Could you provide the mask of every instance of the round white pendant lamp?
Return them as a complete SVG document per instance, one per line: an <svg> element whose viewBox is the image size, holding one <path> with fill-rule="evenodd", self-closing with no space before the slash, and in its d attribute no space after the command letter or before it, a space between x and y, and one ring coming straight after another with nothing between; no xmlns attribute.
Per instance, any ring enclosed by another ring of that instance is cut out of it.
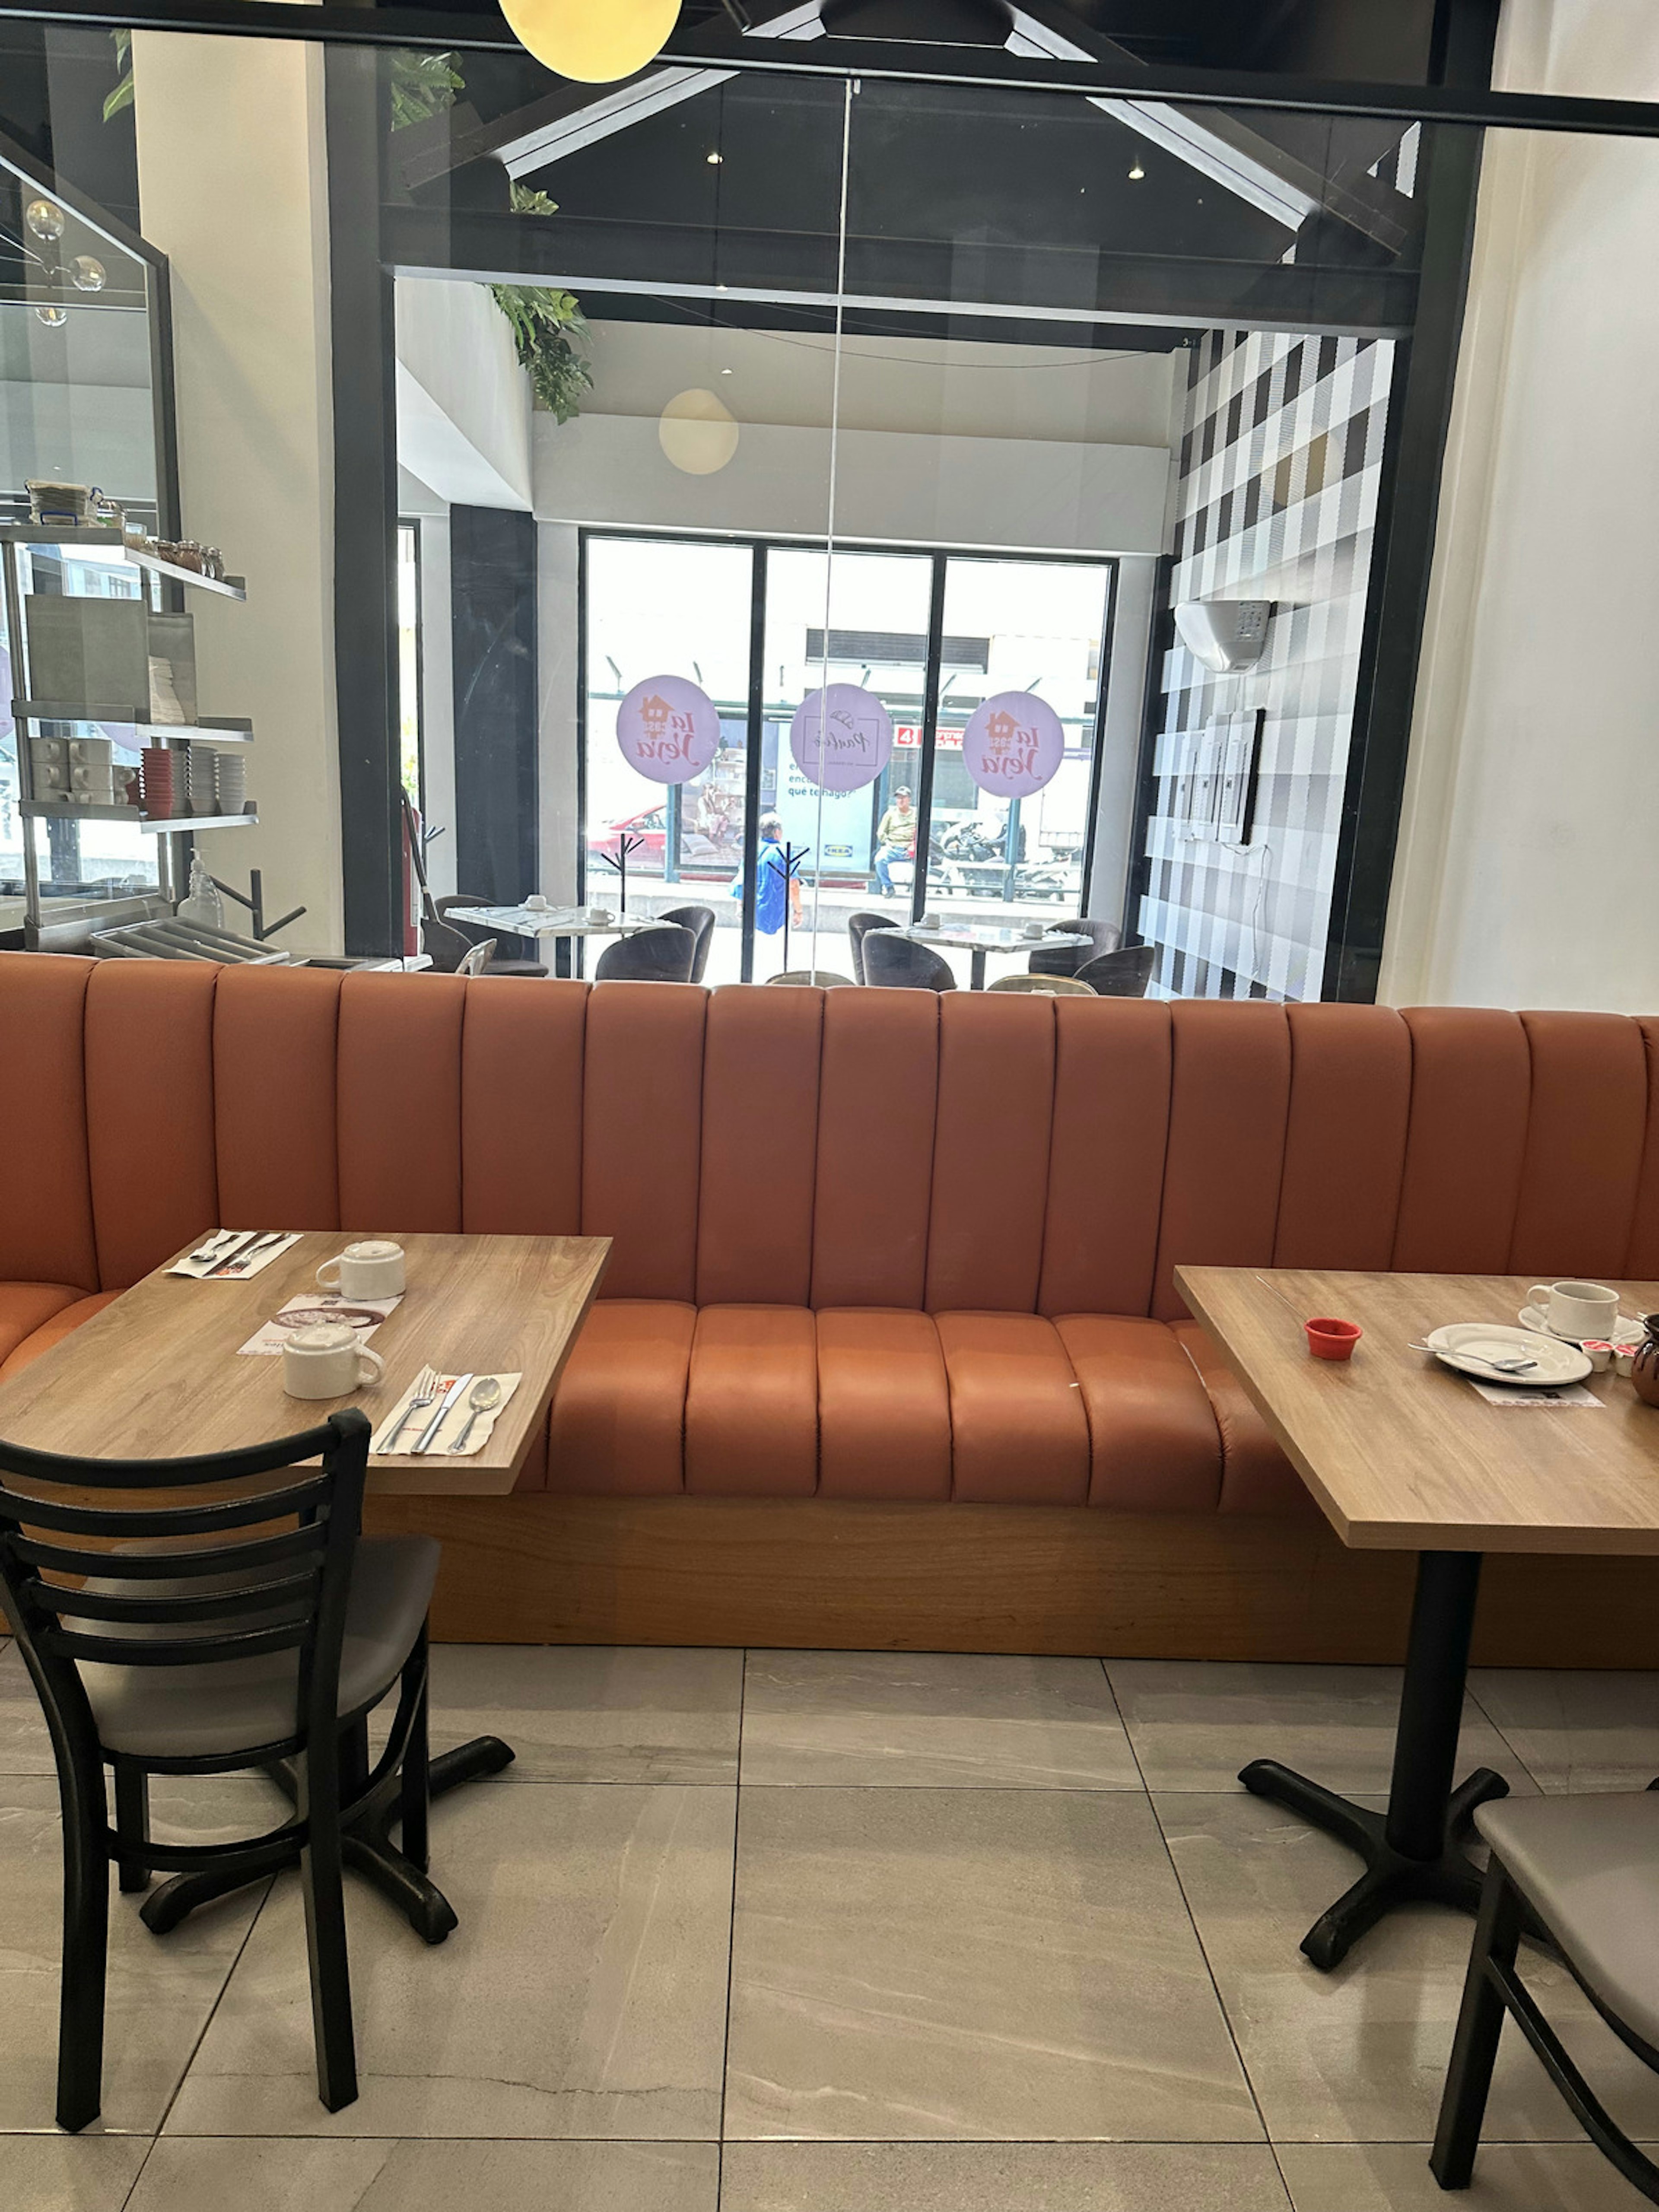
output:
<svg viewBox="0 0 1659 2212"><path fill-rule="evenodd" d="M714 393L705 389L691 388L677 394L663 409L659 423L659 441L667 459L682 472L699 476L714 474L726 465L736 453L740 436L738 423Z"/></svg>
<svg viewBox="0 0 1659 2212"><path fill-rule="evenodd" d="M586 82L612 82L634 75L654 58L672 30L678 13L678 0L502 0L503 12L510 28L534 58L564 78Z"/></svg>

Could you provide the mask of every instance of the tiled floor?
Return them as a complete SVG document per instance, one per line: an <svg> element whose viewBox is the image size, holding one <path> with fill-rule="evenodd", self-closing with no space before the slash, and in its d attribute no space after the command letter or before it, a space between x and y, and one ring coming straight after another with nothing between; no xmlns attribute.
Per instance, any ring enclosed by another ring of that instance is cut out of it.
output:
<svg viewBox="0 0 1659 2212"><path fill-rule="evenodd" d="M44 1731L15 1651L0 1650L0 2199L8 2212L1418 2212L1444 2204L1425 2160L1469 1937L1468 1923L1427 1909L1395 1917L1328 1978L1299 1959L1298 1936L1353 1871L1342 1850L1237 1788L1238 1765L1268 1752L1373 1800L1386 1787L1397 1682L1390 1670L939 1656L440 1648L434 1653L436 1741L494 1729L519 1747L514 1767L446 1802L434 1818L436 1870L462 1917L456 1935L430 1953L360 1884L349 1895L362 2096L335 2118L315 2102L300 1902L291 1877L208 1911L160 1942L115 1899L103 2127L73 2141L50 2127L59 1880L54 1788ZM1478 1673L1471 1686L1463 1751L1505 1771L1516 1791L1643 1786L1659 1771L1659 1676ZM1528 2051L1506 2036L1471 2212L1620 2212L1641 2201L1582 2140ZM1631 2131L1659 2141L1659 2089L1560 1975L1534 1962L1533 1980ZM267 1784L245 1779L157 1792L170 1826L251 1825L275 1804Z"/></svg>

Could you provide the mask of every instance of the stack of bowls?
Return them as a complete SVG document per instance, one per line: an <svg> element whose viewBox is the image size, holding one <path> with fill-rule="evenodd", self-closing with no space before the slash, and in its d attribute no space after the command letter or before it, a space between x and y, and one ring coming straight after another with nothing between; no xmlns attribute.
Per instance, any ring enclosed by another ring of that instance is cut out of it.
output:
<svg viewBox="0 0 1659 2212"><path fill-rule="evenodd" d="M218 812L228 815L240 814L244 810L246 796L246 763L240 754L227 750L217 753L216 790Z"/></svg>

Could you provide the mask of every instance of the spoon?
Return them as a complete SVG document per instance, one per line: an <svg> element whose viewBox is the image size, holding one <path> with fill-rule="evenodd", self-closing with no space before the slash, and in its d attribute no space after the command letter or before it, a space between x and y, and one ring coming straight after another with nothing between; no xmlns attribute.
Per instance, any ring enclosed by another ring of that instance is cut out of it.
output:
<svg viewBox="0 0 1659 2212"><path fill-rule="evenodd" d="M491 1410L500 1403L502 1396L501 1384L495 1376L485 1376L476 1382L468 1397L468 1417L458 1436L448 1449L452 1454L461 1451L466 1443L471 1429L480 1414Z"/></svg>
<svg viewBox="0 0 1659 2212"><path fill-rule="evenodd" d="M1525 1358L1513 1358L1498 1361L1486 1358L1482 1356L1459 1350L1456 1354L1458 1358L1468 1359L1501 1374L1516 1374L1534 1370L1538 1364L1535 1360ZM1437 1348L1425 1343L1411 1343L1407 1348L1415 1351L1433 1352Z"/></svg>

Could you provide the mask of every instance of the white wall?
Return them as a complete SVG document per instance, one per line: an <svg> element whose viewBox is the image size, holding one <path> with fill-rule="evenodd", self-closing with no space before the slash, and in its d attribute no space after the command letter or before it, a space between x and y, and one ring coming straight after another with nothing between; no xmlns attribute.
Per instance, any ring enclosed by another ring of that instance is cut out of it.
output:
<svg viewBox="0 0 1659 2212"><path fill-rule="evenodd" d="M247 782L261 816L257 829L203 833L200 848L212 872L245 884L250 866L264 870L268 911L305 903L308 914L277 941L292 950L337 953L343 942L333 640L332 441L327 216L321 49L296 43L138 32L133 39L141 213L144 234L170 257L183 523L186 534L222 547L230 569L247 575L247 605L192 593L203 711L253 718Z"/></svg>
<svg viewBox="0 0 1659 2212"><path fill-rule="evenodd" d="M1115 920L1123 915L1137 820L1136 800L1158 562L1152 557L1128 557L1118 563L1106 707L1102 729L1101 769L1089 912L1096 918Z"/></svg>
<svg viewBox="0 0 1659 2212"><path fill-rule="evenodd" d="M518 362L509 326L486 286L444 280L399 278L395 285L398 460L446 501L526 511L531 506L531 389Z"/></svg>
<svg viewBox="0 0 1659 2212"><path fill-rule="evenodd" d="M1654 237L1659 234L1659 143L1548 134L1488 133L1468 314L1450 441L1381 995L1389 1000L1652 1012L1659 1000L1659 784L1655 742L1659 680L1659 536L1651 513L1659 471L1659 288L1652 281ZM1496 82L1508 88L1659 99L1659 11L1626 0L1506 0Z"/></svg>
<svg viewBox="0 0 1659 2212"><path fill-rule="evenodd" d="M842 429L837 439L834 527L838 537L870 541L1067 552L1156 554L1163 549L1171 459L1168 447ZM536 513L544 520L823 537L828 516L830 434L823 428L744 422L735 457L714 475L687 476L662 453L655 417L586 414L563 427L545 413L533 417Z"/></svg>
<svg viewBox="0 0 1659 2212"><path fill-rule="evenodd" d="M538 528L538 660L540 697L538 725L541 891L556 903L574 899L578 835L577 777L577 615L578 533L574 526L542 522Z"/></svg>

